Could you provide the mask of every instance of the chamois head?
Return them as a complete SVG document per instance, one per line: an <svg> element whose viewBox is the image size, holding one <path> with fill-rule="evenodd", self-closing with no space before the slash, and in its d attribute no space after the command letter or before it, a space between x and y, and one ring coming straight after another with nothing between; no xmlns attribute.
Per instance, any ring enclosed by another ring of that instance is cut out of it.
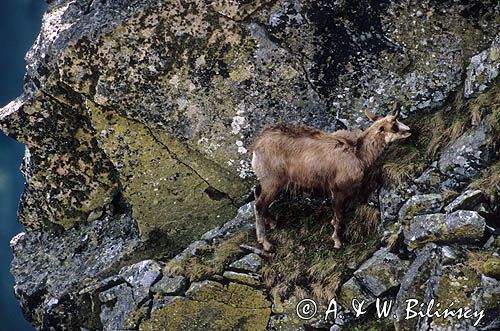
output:
<svg viewBox="0 0 500 331"><path fill-rule="evenodd" d="M365 112L366 116L372 121L374 122L368 130L375 133L383 136L386 143L389 143L396 140L401 139L407 138L411 135L410 128L398 120L400 111L396 102L393 107L393 113L382 118L367 110Z"/></svg>

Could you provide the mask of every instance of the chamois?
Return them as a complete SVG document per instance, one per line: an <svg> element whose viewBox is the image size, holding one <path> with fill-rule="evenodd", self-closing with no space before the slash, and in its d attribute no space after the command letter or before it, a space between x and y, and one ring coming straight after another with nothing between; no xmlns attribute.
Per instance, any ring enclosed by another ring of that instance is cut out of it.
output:
<svg viewBox="0 0 500 331"><path fill-rule="evenodd" d="M269 241L266 234L266 224L272 228L276 227L276 222L268 210L269 206L281 190L291 187L319 190L331 196L334 213L331 223L334 227L333 239L335 248L341 248L342 214L347 200L352 197L361 184L364 176L383 151L386 145L393 141L405 138L411 135L409 127L398 121L399 110L380 119L371 112L365 111L366 116L374 123L364 131L359 130L352 132L345 130L341 130L330 133L304 126L273 125L265 128L257 138L251 147L252 155L252 168L260 183L255 190L256 202L255 206L256 228L257 239L262 245L265 251L273 251L273 246Z"/></svg>

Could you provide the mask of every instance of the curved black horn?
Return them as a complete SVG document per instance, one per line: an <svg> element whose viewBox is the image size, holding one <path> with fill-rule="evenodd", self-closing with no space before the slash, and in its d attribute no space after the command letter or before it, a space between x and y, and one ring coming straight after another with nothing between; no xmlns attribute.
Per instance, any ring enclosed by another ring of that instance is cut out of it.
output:
<svg viewBox="0 0 500 331"><path fill-rule="evenodd" d="M400 114L400 107L398 102L396 100L393 105L393 107L392 112L396 119L397 118L398 118Z"/></svg>

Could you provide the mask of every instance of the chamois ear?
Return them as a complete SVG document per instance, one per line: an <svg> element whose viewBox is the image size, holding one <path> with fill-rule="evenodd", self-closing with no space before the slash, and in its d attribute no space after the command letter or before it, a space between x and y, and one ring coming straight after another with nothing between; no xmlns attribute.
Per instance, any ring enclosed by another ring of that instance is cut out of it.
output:
<svg viewBox="0 0 500 331"><path fill-rule="evenodd" d="M379 117L372 112L368 110L365 110L365 115L372 121L376 121L378 118Z"/></svg>
<svg viewBox="0 0 500 331"><path fill-rule="evenodd" d="M399 117L400 113L400 106L398 101L395 101L393 105L392 114L393 114L395 119L397 119Z"/></svg>

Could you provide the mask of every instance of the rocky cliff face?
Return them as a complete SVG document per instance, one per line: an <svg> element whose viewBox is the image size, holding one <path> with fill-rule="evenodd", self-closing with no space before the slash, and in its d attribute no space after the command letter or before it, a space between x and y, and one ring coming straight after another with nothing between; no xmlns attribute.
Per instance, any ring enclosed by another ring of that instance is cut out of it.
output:
<svg viewBox="0 0 500 331"><path fill-rule="evenodd" d="M27 232L12 238L14 289L27 318L40 330L175 330L270 330L396 328L403 330L496 329L500 324L497 314L500 290L498 218L500 92L497 77L500 63L499 6L495 1L195 1L86 1L51 0L38 39L28 53L24 94L0 110L0 128L27 146L22 170L27 180L18 215ZM366 186L348 211L347 247L339 251L332 250L329 205L309 198L283 199L273 207L281 225L270 234L279 249L272 257L262 253L254 242L250 188L254 182L250 168L248 149L256 133L267 124L281 122L310 125L326 130L365 127L364 109L385 114L396 99L414 133L409 139L390 147L368 177ZM485 312L478 326L471 320L422 316L407 320L402 309L409 298ZM323 313L333 297L343 306L342 317L299 320L294 305L303 298L314 298ZM391 299L396 303L388 319L379 320L373 314L377 299ZM357 319L350 308L352 299L365 300L368 313Z"/></svg>

